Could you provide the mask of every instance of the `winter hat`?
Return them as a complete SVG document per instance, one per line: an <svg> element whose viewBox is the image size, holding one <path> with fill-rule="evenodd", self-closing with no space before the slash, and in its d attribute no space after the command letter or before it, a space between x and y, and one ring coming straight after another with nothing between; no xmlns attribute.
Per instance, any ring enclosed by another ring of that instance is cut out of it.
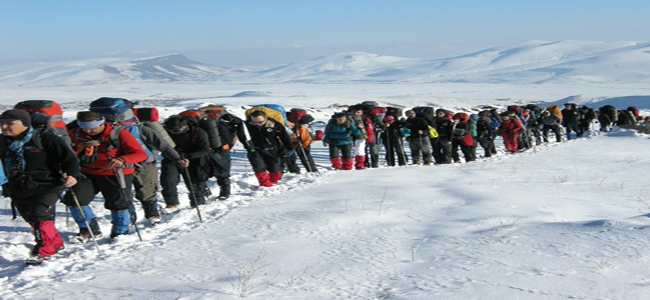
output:
<svg viewBox="0 0 650 300"><path fill-rule="evenodd" d="M383 118L383 122L385 122L394 121L395 119L395 117L391 115L388 115Z"/></svg>
<svg viewBox="0 0 650 300"><path fill-rule="evenodd" d="M7 121L18 120L22 121L22 125L29 127L31 124L31 117L29 113L23 110L19 109L10 109L0 114L0 121Z"/></svg>
<svg viewBox="0 0 650 300"><path fill-rule="evenodd" d="M435 111L437 113L435 114L441 113L445 113L446 115L446 111L444 109L440 108Z"/></svg>

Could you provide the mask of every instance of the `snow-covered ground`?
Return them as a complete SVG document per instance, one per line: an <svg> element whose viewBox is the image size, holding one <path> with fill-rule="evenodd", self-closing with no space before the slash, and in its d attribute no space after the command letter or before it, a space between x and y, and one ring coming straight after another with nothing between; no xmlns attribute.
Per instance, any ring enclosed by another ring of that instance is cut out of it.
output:
<svg viewBox="0 0 650 300"><path fill-rule="evenodd" d="M175 299L238 299L242 294L251 299L560 299L643 299L650 285L650 274L644 269L650 258L646 228L649 224L650 192L643 171L649 162L647 155L648 136L619 130L606 134L593 133L589 137L559 144L542 145L520 154L499 156L471 163L429 167L411 166L353 171L331 171L328 165L326 149L317 141L314 153L321 170L319 174L287 174L279 186L260 190L241 149L234 150L233 198L201 207L204 223L199 223L195 211L188 208L176 214L165 216L163 223L151 229L143 219L138 224L144 240L140 243L135 235L111 245L106 238L100 240L101 255L90 245L71 244L55 259L38 268L22 266L33 240L24 220L11 221L9 200L0 199L4 216L0 221L2 299L102 298ZM319 120L327 118L336 108L328 107L332 98L303 97ZM158 106L167 115L210 101L201 99ZM75 225L67 222L63 205L58 210L58 228L66 238L76 233ZM95 204L105 233L111 226L99 196ZM241 105L265 102L258 98L239 99ZM71 114L85 104L67 102ZM312 93L327 93L320 87L313 87ZM235 114L243 111L232 102ZM454 102L446 102L445 107L455 107ZM186 190L181 188L183 200L187 198Z"/></svg>
<svg viewBox="0 0 650 300"><path fill-rule="evenodd" d="M213 201L201 207L204 223L199 222L196 211L190 209L186 188L180 188L184 210L164 217L164 222L152 228L142 218L138 223L144 242L140 242L134 234L113 244L106 238L99 240L100 255L92 244L69 244L56 258L39 267L25 267L23 263L34 241L28 225L20 219L12 221L9 200L0 198L0 299L260 299L644 299L650 288L650 242L646 229L650 224L650 191L644 171L650 164L648 156L649 137L624 129L604 134L593 132L581 139L543 145L515 155L502 154L470 163L426 167L410 166L352 171L331 171L326 150L319 141L314 144L314 155L321 172L316 174L286 174L279 186L257 189L257 182L240 146L233 153L233 196L224 202ZM623 108L634 104L649 116L648 84L624 80L575 84L556 82L521 84L516 81L496 83L338 83L334 84L226 82L137 83L38 87L0 85L0 101L3 109L25 99L54 99L63 104L67 121L98 97L109 96L140 100L143 105L158 107L164 117L208 103L224 104L240 117L246 105L267 103L306 108L320 121L325 121L342 106L373 99L383 105L406 107L429 105L456 110L492 105L502 107L509 104L576 102L594 107L607 103ZM66 218L65 207L58 206L57 227L66 238L77 233L76 225ZM103 232L110 231L110 218L99 196L94 204ZM214 180L210 181L214 194L219 192Z"/></svg>

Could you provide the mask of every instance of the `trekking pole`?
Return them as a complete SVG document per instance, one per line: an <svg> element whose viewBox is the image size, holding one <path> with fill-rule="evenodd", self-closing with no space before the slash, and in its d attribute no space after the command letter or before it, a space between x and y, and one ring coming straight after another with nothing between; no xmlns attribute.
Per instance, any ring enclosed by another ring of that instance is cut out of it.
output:
<svg viewBox="0 0 650 300"><path fill-rule="evenodd" d="M182 167L183 171L184 171L186 180L185 182L190 194L190 200L194 202L197 212L199 220L202 224L202 217L200 209L194 193L193 183L192 182L190 176L189 169L186 167Z"/></svg>
<svg viewBox="0 0 650 300"><path fill-rule="evenodd" d="M184 181L189 191L190 197L190 199L194 204L197 211L198 217L201 224L202 222L202 217L198 202L195 196L194 191L193 184L190 176L189 169L186 167L180 166L183 170L185 177ZM181 155L181 158L184 159L184 155Z"/></svg>
<svg viewBox="0 0 650 300"><path fill-rule="evenodd" d="M131 221L135 229L137 235L140 241L144 241L143 240L140 233L136 223L137 219L135 208L131 200L126 194L125 189L127 188L126 183L124 177L123 168L113 168L116 178L120 187L119 188L122 198L128 203L128 207Z"/></svg>
<svg viewBox="0 0 650 300"><path fill-rule="evenodd" d="M80 211L81 214L87 227L93 242L98 253L100 255L102 254L97 242L95 235L86 217L86 215L80 203L76 194L72 188L73 187L69 187L68 190L71 194L75 203L75 204ZM67 207L66 205L66 209L67 211Z"/></svg>

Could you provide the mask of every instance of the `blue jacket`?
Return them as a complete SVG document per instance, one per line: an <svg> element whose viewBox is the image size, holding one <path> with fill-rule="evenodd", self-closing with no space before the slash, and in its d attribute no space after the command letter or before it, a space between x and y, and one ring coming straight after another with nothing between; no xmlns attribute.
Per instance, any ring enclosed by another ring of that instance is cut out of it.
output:
<svg viewBox="0 0 650 300"><path fill-rule="evenodd" d="M353 136L357 136L361 135L361 130L355 126L353 122L348 119L345 124L339 125L337 124L336 119L331 119L328 123L325 129L323 140L323 142L333 145L347 145L351 144L353 140Z"/></svg>

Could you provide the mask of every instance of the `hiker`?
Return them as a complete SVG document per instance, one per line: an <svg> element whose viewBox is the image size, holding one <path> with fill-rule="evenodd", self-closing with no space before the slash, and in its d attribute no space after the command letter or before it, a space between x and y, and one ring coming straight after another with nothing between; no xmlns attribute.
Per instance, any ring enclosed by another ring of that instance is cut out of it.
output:
<svg viewBox="0 0 650 300"><path fill-rule="evenodd" d="M176 145L175 150L179 153L180 159L164 157L161 162L160 177L160 181L162 188L162 195L166 205L164 213L172 213L178 211L180 203L178 196L178 191L177 187L182 177L190 193L190 206L193 208L199 205L204 205L208 180L210 171L210 146L208 134L198 126L191 124L185 117L178 115L172 115L164 121L165 128Z"/></svg>
<svg viewBox="0 0 650 300"><path fill-rule="evenodd" d="M437 130L439 137L432 141L432 154L436 164L450 164L452 161L452 143L454 124L447 115L447 111L441 108L436 110L436 115L433 126Z"/></svg>
<svg viewBox="0 0 650 300"><path fill-rule="evenodd" d="M383 118L384 128L380 132L381 139L386 151L385 159L388 166L395 166L396 162L400 167L406 165L407 159L402 143L402 139L404 135L402 130L401 123L397 121L395 117L391 115L388 115ZM395 160L395 156L397 156L397 162Z"/></svg>
<svg viewBox="0 0 650 300"><path fill-rule="evenodd" d="M460 157L458 153L459 147L466 161L464 162L469 162L474 161L476 157L474 145L474 140L470 132L469 115L466 113L456 113L453 117L453 122L455 123L453 136L452 143L452 157L455 163L461 163Z"/></svg>
<svg viewBox="0 0 650 300"><path fill-rule="evenodd" d="M484 157L490 157L496 153L496 147L494 142L495 134L495 124L497 128L500 123L493 124L489 111L482 111L478 113L478 118L476 126L477 134L476 139L480 145L484 150Z"/></svg>
<svg viewBox="0 0 650 300"><path fill-rule="evenodd" d="M576 105L572 103L565 103L565 108L561 111L562 117L562 125L566 128L566 132L567 140L571 140L571 132L575 132L577 136L582 135L578 127L579 121L579 113L576 108Z"/></svg>
<svg viewBox="0 0 650 300"><path fill-rule="evenodd" d="M518 133L523 127L518 117L514 111L508 111L501 114L502 121L499 128L500 135L502 136L505 147L507 153L516 153L518 150Z"/></svg>
<svg viewBox="0 0 650 300"><path fill-rule="evenodd" d="M361 134L357 136L354 136L353 147L354 163L355 169L360 170L365 168L366 162L366 157L369 146L373 143L374 139L374 132L372 120L369 118L365 117L364 111L361 109L357 109L352 111L352 115L350 117L355 126L360 130Z"/></svg>
<svg viewBox="0 0 650 300"><path fill-rule="evenodd" d="M247 151L247 155L260 186L265 187L270 187L278 183L282 176L281 167L281 158L295 155L295 151L292 146L290 137L285 126L281 123L268 117L264 111L260 110L254 110L250 115L245 123L247 129L250 135L250 143L243 144Z"/></svg>
<svg viewBox="0 0 650 300"><path fill-rule="evenodd" d="M414 165L419 165L422 163L427 166L432 164L432 158L429 137L429 126L426 120L422 116L418 116L414 110L407 110L405 113L407 117L404 126L410 130L410 137L407 138L411 152L412 161Z"/></svg>
<svg viewBox="0 0 650 300"><path fill-rule="evenodd" d="M361 135L361 131L357 126L353 126L352 122L348 117L346 112L340 112L333 115L326 126L323 139L323 144L325 147L329 147L329 155L332 168L336 170L350 170L353 168L352 147L352 142L355 136Z"/></svg>
<svg viewBox="0 0 650 300"><path fill-rule="evenodd" d="M313 158L311 154L311 145L313 141L312 137L306 124L288 122L292 128L293 135L291 139L294 149L297 149L297 153L300 160L303 165L308 172L318 172L318 171Z"/></svg>
<svg viewBox="0 0 650 300"><path fill-rule="evenodd" d="M580 110L580 112L578 124L578 128L579 132L578 136L583 136L583 134L589 131L591 126L592 121L596 118L596 114L594 110L586 106L582 106Z"/></svg>
<svg viewBox="0 0 650 300"><path fill-rule="evenodd" d="M561 136L560 129L561 131L560 125L562 121L557 115L553 114L547 110L544 110L538 120L539 123L542 124L542 135L545 142L549 142L548 134L551 129L556 136L556 142L561 142Z"/></svg>
<svg viewBox="0 0 650 300"><path fill-rule="evenodd" d="M55 226L56 202L64 189L75 185L80 175L79 164L73 153L63 140L48 130L40 131L32 128L30 113L19 109L11 109L0 114L0 121L2 132L2 136L0 140L0 156L7 181L3 186L3 195L11 198L12 208L16 208L24 220L32 227L35 240L35 244L31 251L31 256L28 260L27 264L37 264L50 258L60 250L64 248L64 243Z"/></svg>

